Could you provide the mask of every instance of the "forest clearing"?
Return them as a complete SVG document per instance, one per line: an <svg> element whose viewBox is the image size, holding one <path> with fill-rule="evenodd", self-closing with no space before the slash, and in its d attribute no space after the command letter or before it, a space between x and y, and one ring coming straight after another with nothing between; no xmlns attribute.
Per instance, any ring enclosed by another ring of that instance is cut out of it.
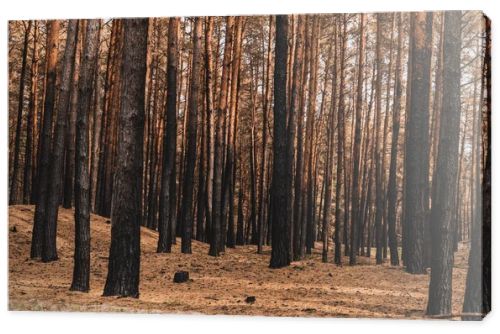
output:
<svg viewBox="0 0 500 334"><path fill-rule="evenodd" d="M69 291L72 268L72 248L74 236L73 210L61 209L58 223L58 249L61 260L47 264L29 259L30 236L34 206L18 205L10 207L9 238L9 309L18 310L137 312L146 313L192 313L238 315L325 317L425 318L424 311L427 297L428 275L412 275L405 272L402 267L392 267L387 263L381 266L375 266L375 258L360 257L360 265L339 267L334 264L321 262L321 243L317 243L312 255L285 268L274 270L268 268L270 247L264 247L264 254L256 254L256 246L248 245L226 250L225 254L216 258L207 255L209 245L197 241L193 241L193 255L181 254L179 250L180 239L170 253L156 254L157 232L145 228L141 229L141 278L139 298L102 297L102 289L104 285L110 237L110 226L107 218L91 215L92 242L91 273L92 286L88 294ZM453 313L459 313L462 305L467 269L467 248L461 244L455 256L454 277ZM177 284L172 282L174 273L180 270L188 270L192 281ZM255 303L245 303L247 296L256 296Z"/></svg>

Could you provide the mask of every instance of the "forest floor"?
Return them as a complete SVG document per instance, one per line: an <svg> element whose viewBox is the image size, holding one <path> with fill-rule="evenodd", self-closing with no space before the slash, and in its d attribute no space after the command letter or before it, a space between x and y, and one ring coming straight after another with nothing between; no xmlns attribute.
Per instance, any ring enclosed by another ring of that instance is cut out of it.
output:
<svg viewBox="0 0 500 334"><path fill-rule="evenodd" d="M73 267L74 221L72 210L60 209L59 213L57 247L60 260L50 263L42 263L29 258L34 206L9 206L9 310L17 310L141 312L146 313L182 313L283 316L328 317L366 317L423 318L427 299L429 275L412 275L405 273L402 267L393 267L388 263L376 266L374 258L359 257L361 264L353 267L347 265L341 266L321 262L321 244L317 243L312 255L283 269L268 269L270 248L266 247L263 255L256 254L256 246L242 246L235 249L228 249L219 259L208 256L208 245L193 240L193 255L180 254L180 242L175 245L171 254L156 254L157 232L141 228L141 254L140 298L101 297L106 277L110 237L110 225L107 218L91 215L92 246L91 251L91 289L89 293L69 292ZM460 313L465 287L468 249L461 243L455 258L453 277L453 313ZM191 281L179 284L173 283L173 274L179 270L188 270ZM251 304L245 301L247 296L256 296L256 301Z"/></svg>

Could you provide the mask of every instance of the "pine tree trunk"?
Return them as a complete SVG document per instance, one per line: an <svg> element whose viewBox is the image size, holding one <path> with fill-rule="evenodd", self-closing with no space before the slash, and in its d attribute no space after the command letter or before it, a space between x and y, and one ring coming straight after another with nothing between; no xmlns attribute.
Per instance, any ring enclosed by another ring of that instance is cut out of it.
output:
<svg viewBox="0 0 500 334"><path fill-rule="evenodd" d="M376 196L375 225L376 255L376 264L382 264L383 260L382 255L382 224L384 205L383 200L381 160L383 156L381 152L380 137L382 100L382 95L381 91L382 87L382 56L381 52L382 34L382 14L378 13L376 18L377 22L376 55L376 66L377 70L376 79L376 102L375 125L375 148L374 146L375 154L375 188Z"/></svg>
<svg viewBox="0 0 500 334"><path fill-rule="evenodd" d="M52 150L50 154L50 164L48 178L48 184L46 204L42 245L42 262L48 262L53 261L58 259L56 246L58 210L60 201L60 196L62 188L62 180L64 161L65 135L67 119L69 113L70 91L71 81L73 77L76 43L78 28L78 20L70 20L68 25L66 43L63 60L62 76L60 86L59 97L57 107L57 116L52 144ZM40 202L43 199L39 198Z"/></svg>
<svg viewBox="0 0 500 334"><path fill-rule="evenodd" d="M243 22L243 17L235 17L234 40L232 44L232 51L233 57L231 67L230 102L227 120L226 152L225 163L225 167L223 172L222 209L222 222L221 235L222 240L226 239L229 247L234 247L234 219L232 210L233 204L233 182L236 151L236 137L238 114L239 83L241 56L241 49ZM220 246L220 251L224 252L225 244L223 241Z"/></svg>
<svg viewBox="0 0 500 334"><path fill-rule="evenodd" d="M27 60L29 36L31 31L32 21L28 21L28 24L25 30L22 57L22 61L21 70L19 78L19 91L18 102L17 119L15 135L13 170L11 178L11 183L9 201L9 205L16 204L21 200L19 195L20 173L21 165L20 167L21 133L23 126L23 117L25 84L26 80L25 79Z"/></svg>
<svg viewBox="0 0 500 334"><path fill-rule="evenodd" d="M161 182L159 217L159 225L158 223L159 236L157 252L171 252L172 239L175 238L175 224L174 220L176 207L176 158L177 136L177 79L179 18L170 18L168 29L168 47L167 70L167 93L165 127L163 145L163 164Z"/></svg>
<svg viewBox="0 0 500 334"><path fill-rule="evenodd" d="M304 201L305 205L303 214L305 218L306 226L306 254L311 254L314 243L315 236L314 213L314 154L313 149L316 107L317 89L319 40L320 28L319 16L314 16L312 24L311 41L310 74L308 97L308 110L306 124L306 136L304 158L304 164L307 163L307 167L304 167L307 172L306 182L305 182L307 198Z"/></svg>
<svg viewBox="0 0 500 334"><path fill-rule="evenodd" d="M44 238L44 228L45 222L48 190L49 172L52 123L53 119L56 90L56 71L58 52L60 21L56 20L52 20L47 23L48 29L46 47L46 66L44 108L42 124L42 128L40 134L37 165L38 169L36 180L34 187L36 192L36 203L30 256L32 259L42 257L42 241Z"/></svg>
<svg viewBox="0 0 500 334"><path fill-rule="evenodd" d="M123 23L124 33L122 63L121 70L123 78L128 78L121 82L120 96L121 102L119 117L120 125L118 135L117 161L114 182L115 195L113 199L112 210L111 244L109 256L108 273L103 295L108 296L118 295L138 298L139 294L140 252L140 236L142 173L143 161L145 80L146 74L146 50L148 31L148 19L125 19Z"/></svg>
<svg viewBox="0 0 500 334"><path fill-rule="evenodd" d="M301 234L302 224L301 213L302 175L303 161L302 157L303 141L303 115L302 94L304 84L303 79L306 67L303 62L304 52L304 44L306 24L307 21L303 14L298 16L297 31L295 42L293 68L290 100L291 98L288 126L288 142L291 144L287 146L289 151L287 156L288 168L287 186L289 195L294 194L292 203L291 197L288 200L290 213L289 211L292 233L292 260L296 261L302 259L304 252ZM294 138L296 124L297 126L297 156L294 170ZM297 122L295 122L295 114L298 113ZM293 181L295 176L295 183ZM295 169L295 175L293 173Z"/></svg>
<svg viewBox="0 0 500 334"><path fill-rule="evenodd" d="M443 88L441 118L439 134L438 153L436 164L437 182L435 191L432 195L431 226L432 251L431 268L427 314L432 315L450 315L452 311L452 275L454 259L453 246L453 223L454 216L453 207L456 191L458 190L457 183L461 105L460 99L461 35L461 21L462 15L461 11L450 11L444 13L443 58Z"/></svg>
<svg viewBox="0 0 500 334"><path fill-rule="evenodd" d="M31 82L29 103L27 121L27 131L25 153L25 160L23 182L23 203L32 204L31 193L32 193L33 171L35 167L34 161L36 149L35 143L37 118L38 100L38 68L39 64L38 45L38 23L34 22L33 39L33 52L31 62L31 67L30 71L31 75Z"/></svg>
<svg viewBox="0 0 500 334"><path fill-rule="evenodd" d="M207 175L205 179L206 183L205 188L206 192L205 201L205 220L206 224L205 231L205 240L209 241L211 234L213 211L212 202L213 204L213 190L214 168L214 155L215 135L214 130L215 126L214 99L214 82L217 80L214 77L214 70L212 45L213 23L213 17L206 17L205 22L205 90L206 116L207 121L206 126L207 146L206 150L207 162Z"/></svg>
<svg viewBox="0 0 500 334"><path fill-rule="evenodd" d="M223 125L227 110L227 99L229 79L229 73L231 60L232 33L234 22L234 17L228 16L226 19L226 30L223 65L221 81L221 85L218 106L215 110L215 121L214 168L213 199L212 209L213 211L209 255L212 256L219 256L222 242L222 222L223 218L222 213L222 180L223 158L224 154L223 147Z"/></svg>
<svg viewBox="0 0 500 334"><path fill-rule="evenodd" d="M287 200L286 177L286 172L285 168L286 160L286 136L287 96L286 92L287 76L287 61L288 17L285 15L278 15L276 18L276 34L275 57L274 84L274 107L273 150L273 173L271 191L272 241L272 247L270 264L270 268L280 268L290 265L289 246L289 218L281 213L282 208L286 207Z"/></svg>
<svg viewBox="0 0 500 334"><path fill-rule="evenodd" d="M334 149L335 127L335 113L337 106L337 41L338 35L337 31L338 25L336 20L335 22L333 36L333 55L332 85L331 102L331 108L328 116L327 135L328 144L326 150L327 157L326 160L324 179L324 204L322 209L323 211L322 240L323 244L322 255L322 262L327 263L328 261L328 236L331 218L331 213L332 191L331 187L333 182L332 178L334 167ZM326 67L328 70L331 57L332 47L330 47L330 51ZM325 86L324 93L326 90L327 75L325 78Z"/></svg>
<svg viewBox="0 0 500 334"><path fill-rule="evenodd" d="M360 219L360 213L359 195L360 191L359 186L360 145L361 137L361 121L362 99L363 70L365 41L364 32L364 26L365 22L364 14L361 14L359 27L358 70L356 99L355 132L354 136L353 157L352 190L352 197L351 201L352 209L351 228L350 241L351 245L349 257L350 257L350 265L354 265L357 263L358 243L358 233L361 220Z"/></svg>
<svg viewBox="0 0 500 334"><path fill-rule="evenodd" d="M97 68L100 37L100 20L88 20L86 23L85 39L83 47L83 54L78 85L78 103L75 147L76 151L75 160L75 243L73 278L70 290L77 291L88 292L89 288L90 272L90 233L90 179L88 167L89 163L89 117L91 110L92 93L95 85L95 72Z"/></svg>
<svg viewBox="0 0 500 334"><path fill-rule="evenodd" d="M432 13L419 12L412 15L413 25L411 51L411 68L410 99L407 117L405 152L405 166L404 170L405 184L404 225L407 229L407 250L405 263L407 272L415 274L425 273L426 266L424 256L424 237L429 206L428 199L429 191L428 187L429 157L429 105L431 48L432 30Z"/></svg>
<svg viewBox="0 0 500 334"><path fill-rule="evenodd" d="M271 102L271 91L272 59L272 49L273 27L274 16L269 16L269 29L266 68L265 89L263 107L262 136L261 161L259 188L259 210L258 225L259 241L258 246L261 251L264 240L264 232L266 216L265 215L265 208L267 205L267 193L270 188L266 186L267 170L266 165L268 164L267 159L267 139L268 133L267 129L268 125L268 118Z"/></svg>
<svg viewBox="0 0 500 334"><path fill-rule="evenodd" d="M201 56L202 18L196 17L194 25L193 50L190 89L188 104L187 124L186 133L186 145L185 160L186 162L182 190L182 201L179 222L182 228L182 240L181 249L182 253L191 253L191 244L193 221L193 213L192 209L193 205L194 181L194 177L196 158L197 119L198 107L198 103L199 81L200 77L199 72L201 69Z"/></svg>
<svg viewBox="0 0 500 334"><path fill-rule="evenodd" d="M402 22L401 13L398 16L398 25L397 56L395 74L393 110L393 115L391 152L388 184L387 188L388 206L388 213L387 217L388 221L388 231L391 265L395 266L399 265L399 257L396 230L398 194L397 183L397 170L398 144L400 124L401 98L402 91L401 78L401 64L402 32Z"/></svg>
<svg viewBox="0 0 500 334"><path fill-rule="evenodd" d="M342 212L341 205L342 179L344 162L343 158L344 154L343 150L344 144L344 122L345 124L344 115L345 103L344 101L345 59L346 31L347 21L344 13L342 20L342 41L340 47L340 76L339 95L337 117L337 161L335 197L335 262L338 266L342 264L341 234L341 214ZM347 222L345 220L343 223L345 231ZM344 201L347 199L344 191Z"/></svg>
<svg viewBox="0 0 500 334"><path fill-rule="evenodd" d="M491 75L490 71L491 51L491 23L488 18L484 17L485 31L485 38L484 43L478 51L483 54L482 67L480 73L482 75L479 101L474 100L478 107L474 107L473 136L472 143L473 147L471 187L472 214L471 225L471 243L468 261L468 268L463 306L463 313L482 313L484 317L491 310L491 290L490 262L491 250L490 246L491 220L491 204L490 200L491 174L490 156L491 152L491 126L490 122L491 112L491 95L490 86ZM479 320L483 317L473 316L463 316L462 320ZM481 161L484 153L486 159L482 167ZM488 137L488 141L483 141L484 136ZM481 182L481 172L484 174Z"/></svg>
<svg viewBox="0 0 500 334"><path fill-rule="evenodd" d="M78 29L77 42L75 53L74 70L73 68L69 107L66 129L65 148L65 164L63 192L63 207L68 209L72 207L74 191L75 161L75 143L77 110L78 106L78 81L79 75L81 46L83 39L81 36L85 36L82 32L85 27L84 21L80 21Z"/></svg>

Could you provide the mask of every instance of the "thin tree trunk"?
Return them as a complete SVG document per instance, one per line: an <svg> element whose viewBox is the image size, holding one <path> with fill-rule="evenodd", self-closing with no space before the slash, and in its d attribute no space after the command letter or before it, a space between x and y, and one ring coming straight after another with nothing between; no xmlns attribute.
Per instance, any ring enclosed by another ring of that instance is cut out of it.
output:
<svg viewBox="0 0 500 334"><path fill-rule="evenodd" d="M259 201L258 234L259 232L258 253L262 253L262 246L264 242L265 208L267 201L267 196L266 194L270 188L265 187L265 180L267 177L267 170L266 166L267 160L267 133L268 115L270 110L271 100L271 92L270 85L271 87L272 64L272 48L273 26L274 16L269 16L269 30L267 56L264 102L263 105L262 137L261 160L259 191L260 196Z"/></svg>
<svg viewBox="0 0 500 334"><path fill-rule="evenodd" d="M375 166L375 190L376 194L375 227L376 253L376 264L382 264L383 260L382 255L382 224L384 205L383 200L381 160L384 156L381 154L380 135L382 100L382 82L382 56L381 52L382 26L382 14L378 13L377 17L376 60L376 66L377 70L376 81L376 102L375 125L375 142L374 146Z"/></svg>
<svg viewBox="0 0 500 334"><path fill-rule="evenodd" d="M39 159L37 164L38 170L35 186L36 188L36 204L32 237L31 251L30 256L32 259L42 257L42 241L44 238L44 227L46 215L46 207L48 191L51 137L56 88L56 70L58 54L60 20L53 20L48 22L48 27L46 47L46 76L43 119L40 134L38 154Z"/></svg>
<svg viewBox="0 0 500 334"><path fill-rule="evenodd" d="M38 24L35 20L33 34L33 52L31 62L31 67L30 71L31 75L31 82L29 103L27 121L27 131L25 151L25 161L23 181L23 203L32 204L31 196L33 185L32 186L33 178L33 170L35 167L34 159L36 150L35 142L37 118L38 100L38 68L39 64L38 45Z"/></svg>
<svg viewBox="0 0 500 334"><path fill-rule="evenodd" d="M193 204L194 178L196 155L197 121L199 84L201 65L201 58L202 18L196 17L194 25L193 49L189 99L188 101L187 128L185 128L186 138L186 146L185 159L186 163L183 182L182 193L182 201L179 222L182 228L182 238L181 249L182 253L191 253L191 244L193 216L192 208Z"/></svg>
<svg viewBox="0 0 500 334"><path fill-rule="evenodd" d="M364 29L365 19L363 13L360 17L359 34L359 45L358 52L359 56L358 63L358 70L356 98L356 117L353 154L352 194L352 210L350 242L351 243L350 254L350 265L354 265L357 263L358 241L357 237L360 223L359 192L360 192L359 185L360 144L361 138L361 122L363 75L364 51L365 44Z"/></svg>
<svg viewBox="0 0 500 334"><path fill-rule="evenodd" d="M302 230L301 217L302 175L303 161L302 163L303 137L303 108L302 104L303 88L303 79L306 67L303 62L305 32L307 20L304 15L298 15L297 32L295 43L294 58L291 89L291 99L288 126L288 141L289 141L287 158L288 168L287 186L290 196L287 209L293 211L286 214L290 216L292 235L292 259L295 261L300 260L304 254L301 234ZM297 155L295 169L295 175L293 175L294 153L294 144L295 128L297 126ZM297 124L294 117L298 111ZM291 197L293 193L293 208ZM295 184L293 182L295 176Z"/></svg>
<svg viewBox="0 0 500 334"><path fill-rule="evenodd" d="M75 61L76 40L78 35L78 20L70 20L68 25L66 43L63 60L63 66L57 108L57 116L52 143L52 150L50 154L50 164L48 176L48 180L46 204L42 245L42 262L48 262L58 260L56 243L57 237L57 227L58 209L60 201L60 195L62 188L62 179L64 162L65 134L67 118L69 113L70 91L71 80L73 76Z"/></svg>
<svg viewBox="0 0 500 334"><path fill-rule="evenodd" d="M157 248L157 253L167 252L171 252L172 239L175 238L175 225L174 221L176 209L176 158L177 136L177 77L178 55L178 48L179 18L170 18L168 29L167 80L167 93L165 127L163 145L163 164L161 180L159 217L158 231L159 229L159 236Z"/></svg>
<svg viewBox="0 0 500 334"><path fill-rule="evenodd" d="M397 56L395 74L393 110L393 115L391 153L387 194L388 198L388 213L387 217L388 221L388 230L390 254L391 265L395 266L399 265L399 259L397 239L396 230L398 194L397 183L397 170L398 144L400 124L401 98L402 91L401 78L401 65L402 59L401 55L402 41L402 22L401 13L398 16L398 25Z"/></svg>
<svg viewBox="0 0 500 334"><path fill-rule="evenodd" d="M332 78L331 109L328 117L327 134L328 145L327 146L327 154L325 170L324 191L323 221L322 230L322 240L323 244L322 253L322 262L327 263L328 261L328 236L331 217L331 211L330 213L332 198L331 199L332 192L331 187L332 181L334 158L335 118L337 91L337 40L338 36L337 29L338 25L336 20L334 23L333 42L333 64ZM332 47L330 45L330 55L329 53L326 69L328 70ZM326 91L326 83L328 78L325 73L325 87L324 91Z"/></svg>
<svg viewBox="0 0 500 334"><path fill-rule="evenodd" d="M224 153L223 148L223 125L227 110L227 99L231 59L232 32L234 23L234 17L228 16L226 19L226 30L223 65L219 100L217 109L215 111L215 129L214 164L213 205L212 203L213 214L213 218L212 222L209 255L212 256L219 256L222 242L221 238L222 220L222 180L223 158Z"/></svg>
<svg viewBox="0 0 500 334"><path fill-rule="evenodd" d="M75 144L77 108L78 106L78 83L80 63L80 56L82 41L83 39L77 35L77 43L75 53L75 60L71 85L70 102L67 122L65 143L66 147L65 161L64 182L63 207L68 209L71 208L73 202L75 167ZM83 21L79 23L79 36L86 36L82 34L83 25Z"/></svg>
<svg viewBox="0 0 500 334"><path fill-rule="evenodd" d="M91 102L93 89L95 86L95 73L97 69L100 37L100 20L89 20L86 25L85 41L83 48L83 57L80 73L80 79L78 85L78 101L76 138L75 173L75 245L73 279L70 290L86 292L89 290L90 270L90 196L90 179L88 167L89 165L89 117L91 110Z"/></svg>
<svg viewBox="0 0 500 334"><path fill-rule="evenodd" d="M25 88L25 81L28 49L29 37L32 25L32 21L28 21L27 28L25 25L24 41L23 45L21 70L19 78L19 89L17 117L15 136L13 170L11 178L11 183L9 201L9 205L15 204L20 201L19 195L20 187L20 172L21 168L20 164L21 144L21 133L23 126L23 116Z"/></svg>
<svg viewBox="0 0 500 334"><path fill-rule="evenodd" d="M214 78L214 70L212 45L213 23L213 17L206 17L205 22L205 91L206 117L207 121L206 126L207 146L206 150L207 162L207 175L205 179L206 183L205 188L206 192L205 215L206 224L205 233L205 240L209 240L211 235L213 211L213 190L214 168L214 153L215 135L214 130L215 126L214 101ZM216 53L217 57L218 59L218 53Z"/></svg>

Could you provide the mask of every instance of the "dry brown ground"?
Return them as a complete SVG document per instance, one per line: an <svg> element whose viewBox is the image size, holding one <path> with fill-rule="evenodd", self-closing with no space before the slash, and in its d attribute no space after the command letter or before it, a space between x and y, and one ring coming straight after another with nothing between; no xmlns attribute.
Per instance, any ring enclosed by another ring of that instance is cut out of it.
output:
<svg viewBox="0 0 500 334"><path fill-rule="evenodd" d="M342 317L364 317L423 318L427 299L428 275L412 275L405 273L401 267L392 267L387 264L376 266L373 259L362 258L362 265L339 267L331 263L322 263L319 250L303 261L293 263L290 267L277 270L268 269L270 249L265 247L265 255L258 255L254 246L246 246L227 250L223 256L214 258L207 255L208 245L193 241L193 255L180 254L178 242L171 254L155 254L158 233L142 228L141 241L141 278L139 299L106 297L101 296L106 277L110 236L110 226L103 217L92 215L91 227L92 231L91 289L89 293L69 292L73 263L74 220L72 210L60 209L57 242L60 260L52 263L43 263L29 259L34 206L10 206L9 213L9 310L97 311L163 313L188 313L287 316ZM455 260L453 284L453 313L460 313L465 284L467 251L462 244ZM174 285L173 276L176 270L189 270L191 282ZM249 295L257 297L255 304L246 304L245 299Z"/></svg>

